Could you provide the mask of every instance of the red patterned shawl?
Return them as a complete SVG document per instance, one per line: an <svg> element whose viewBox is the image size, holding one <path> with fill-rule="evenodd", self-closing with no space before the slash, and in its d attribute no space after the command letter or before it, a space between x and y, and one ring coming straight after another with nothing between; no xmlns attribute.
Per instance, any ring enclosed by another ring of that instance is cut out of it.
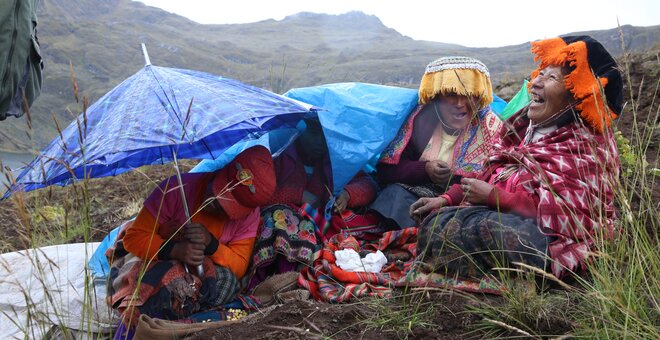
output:
<svg viewBox="0 0 660 340"><path fill-rule="evenodd" d="M521 110L513 124L514 133L502 128L503 137L494 147L494 151L489 159L491 169L504 166L521 165L534 175L534 181L529 189L534 191L538 196L540 201L537 212L537 222L544 233L558 238L549 245L549 255L553 259L552 272L559 278L568 271L583 267L598 234L604 232L606 236L610 236L613 230L613 221L616 217L613 202L613 189L617 184L619 172L618 152L611 131L600 134L578 122L569 124L543 137L538 141L524 145L521 141L528 127L529 121L526 116L526 110Z"/></svg>

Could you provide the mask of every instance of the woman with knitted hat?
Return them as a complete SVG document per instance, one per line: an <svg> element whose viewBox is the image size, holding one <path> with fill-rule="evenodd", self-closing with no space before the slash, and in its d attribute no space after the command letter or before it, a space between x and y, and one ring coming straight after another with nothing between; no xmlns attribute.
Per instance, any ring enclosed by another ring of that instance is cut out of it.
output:
<svg viewBox="0 0 660 340"><path fill-rule="evenodd" d="M383 153L377 168L378 177L381 183L387 185L381 192L371 208L379 213L384 219L389 228L403 228L417 225L408 215L409 206L420 197L434 197L444 192L450 183L458 182L460 177L481 170L492 137L502 124L489 108L493 98L489 72L486 66L476 59L465 57L443 57L432 62L427 66L419 88L419 104L414 110L395 138Z"/></svg>
<svg viewBox="0 0 660 340"><path fill-rule="evenodd" d="M222 169L211 173L190 173L181 175L187 203L183 200L178 180L174 177L165 180L150 195L135 220L124 225L114 248L107 252L111 265L108 303L120 312L125 326L134 327L140 314L167 319L180 319L196 312L228 303L234 299L240 288L238 280L245 275L255 241L260 215L260 207L269 200L276 188L275 176L272 157L268 149L262 146L255 146L244 151ZM188 221L183 208L186 203L192 215ZM195 272L198 266L202 266L202 273Z"/></svg>
<svg viewBox="0 0 660 340"><path fill-rule="evenodd" d="M520 262L548 271L559 277L583 268L596 238L612 234L614 218L613 189L617 182L619 172L618 155L610 126L612 121L621 113L623 100L622 80L616 62L600 43L588 36L569 36L532 42L532 52L540 65L532 74L530 86L531 103L507 121L489 157L486 168L477 175L464 178L439 197L421 199L411 205L410 214L417 220L422 219L418 236L418 256L435 271L446 271L466 277L477 277L490 273L491 269Z"/></svg>

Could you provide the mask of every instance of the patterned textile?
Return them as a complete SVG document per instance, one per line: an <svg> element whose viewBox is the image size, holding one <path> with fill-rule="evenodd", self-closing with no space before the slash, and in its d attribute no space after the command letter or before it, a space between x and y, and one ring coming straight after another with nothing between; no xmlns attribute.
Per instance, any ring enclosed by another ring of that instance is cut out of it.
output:
<svg viewBox="0 0 660 340"><path fill-rule="evenodd" d="M489 108L477 112L478 119L473 119L467 129L462 132L458 137L453 152L453 162L452 166L456 175L462 176L480 171L483 167L483 163L486 159L489 149L492 144L495 134L501 124ZM413 112L405 123L401 128L396 136L382 153L380 162L387 164L398 164L400 159L401 155L412 138L413 132L413 125L415 118L421 111L424 105L419 105Z"/></svg>
<svg viewBox="0 0 660 340"><path fill-rule="evenodd" d="M262 222L254 248L251 265L248 274L251 280L247 288L252 288L272 274L290 271L298 271L300 267L312 264L315 254L321 247L315 231L315 223L307 216L300 213L298 209L286 205L276 204L263 209L262 214Z"/></svg>
<svg viewBox="0 0 660 340"><path fill-rule="evenodd" d="M326 204L321 214L321 208L315 208L308 204L303 204L300 210L301 215L307 217L314 223L317 236L321 240L323 244L327 243L330 238L339 233L345 233L363 239L370 239L374 234L378 234L382 232L379 225L380 217L371 211L367 211L363 214L357 213L349 209L344 210L341 214L333 212L334 204L334 199Z"/></svg>
<svg viewBox="0 0 660 340"><path fill-rule="evenodd" d="M232 301L240 291L240 285L236 276L228 268L216 265L215 267L216 277L216 283L214 289L216 293L213 300L208 303L212 306L220 306Z"/></svg>
<svg viewBox="0 0 660 340"><path fill-rule="evenodd" d="M325 206L321 209L322 207L316 208L312 205L308 203L303 203L300 208L299 211L301 215L309 219L313 223L315 228L315 232L319 240L324 244L327 240L325 234L330 228L331 221L332 217L332 207L335 201L333 200L327 202Z"/></svg>
<svg viewBox="0 0 660 340"><path fill-rule="evenodd" d="M369 233L378 230L378 216L371 214L359 215L347 210L340 214L332 214L329 220L317 209L308 204L304 204L300 209L293 206L277 204L264 209L262 216L262 225L254 249L250 271L251 278L247 289L252 288L271 275L291 271L299 271L302 267L311 265L315 259L319 257L323 243L327 240L326 235L332 235L343 232L362 237L368 237Z"/></svg>
<svg viewBox="0 0 660 340"><path fill-rule="evenodd" d="M394 287L430 287L452 289L473 293L482 293L487 294L500 295L506 288L502 283L488 276L484 276L478 280L470 280L463 278L455 277L439 273L427 273L419 269L409 270L407 275L394 283Z"/></svg>
<svg viewBox="0 0 660 340"><path fill-rule="evenodd" d="M215 265L207 256L204 260L203 265L204 273L202 278L187 272L181 262L173 260L169 261L161 261L157 260L145 261L129 253L124 249L122 239L125 233L125 229L120 232L114 247L108 249L106 254L111 265L108 290L108 304L120 313L124 324L129 328L134 328L141 313L166 319L179 319L198 311L214 307L216 303L224 303L238 291L238 283L236 277L227 269Z"/></svg>
<svg viewBox="0 0 660 340"><path fill-rule="evenodd" d="M326 245L312 267L307 267L303 269L298 278L299 285L309 290L315 299L334 303L347 302L354 298L365 296L388 297L392 295L392 287L399 286L429 286L455 288L473 292L496 293L500 291L496 285L486 281L475 282L448 278L440 274L430 275L420 273L415 265L417 242L417 228L408 228L384 233L381 238L373 242L360 242L353 237L345 234L339 234L333 237ZM356 272L348 272L343 270L336 265L335 251L347 248L357 250L362 256L380 249L387 256L388 264L378 273Z"/></svg>
<svg viewBox="0 0 660 340"><path fill-rule="evenodd" d="M500 213L482 205L471 207L445 207L438 212L427 216L420 226L418 237L418 260L429 265L431 271L451 273L464 278L479 278L491 274L490 269L497 267L505 267L514 262L522 262L546 271L548 262L547 249L550 238L541 233L534 219L526 219L514 214Z"/></svg>
<svg viewBox="0 0 660 340"><path fill-rule="evenodd" d="M532 136L528 130L529 122L524 108L511 119L513 129L509 132L504 132L501 141L494 146L494 151L489 159L491 169L504 168L524 169L534 175L534 180L527 184L528 191L537 194L540 200L536 219L542 231L547 235L557 237L549 246L549 254L553 260L552 273L561 278L569 270L584 268L584 263L598 233L604 232L605 236L612 235L615 212L613 204L613 187L617 185L619 172L618 153L612 133L608 130L601 134L578 122L569 124L550 133L535 142L521 143L521 136Z"/></svg>

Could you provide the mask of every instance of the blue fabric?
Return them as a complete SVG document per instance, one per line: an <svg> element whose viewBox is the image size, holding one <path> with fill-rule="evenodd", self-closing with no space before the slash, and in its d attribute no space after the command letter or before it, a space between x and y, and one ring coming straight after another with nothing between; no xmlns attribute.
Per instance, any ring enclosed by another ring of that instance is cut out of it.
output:
<svg viewBox="0 0 660 340"><path fill-rule="evenodd" d="M499 114L501 114L507 105L507 102L493 93L493 101L490 105L491 108L494 112L499 118Z"/></svg>
<svg viewBox="0 0 660 340"><path fill-rule="evenodd" d="M273 157L277 157L284 149L292 143L299 134L300 130L295 128L290 128L286 129L278 129L267 133L257 139L254 139L249 137L236 143L214 159L204 159L192 169L190 171L191 173L200 172L212 172L221 169L241 152L246 149L256 145L261 145L267 147L270 151Z"/></svg>
<svg viewBox="0 0 660 340"><path fill-rule="evenodd" d="M311 106L231 79L196 71L160 67L148 65L113 89L92 105L63 131L61 136L52 141L42 152L17 178L17 183L6 193L4 198L16 190L32 190L54 184L65 185L82 178L113 176L144 165L164 164L172 161L174 151L179 159L188 158L197 159L216 158L237 142L248 139L258 139L267 131L279 128L293 128L303 116L313 111Z"/></svg>
<svg viewBox="0 0 660 340"><path fill-rule="evenodd" d="M104 238L96 249L92 256L88 261L88 265L93 277L96 278L107 278L110 272L110 267L106 257L105 253L107 249L113 246L118 236L121 226L120 225L108 233Z"/></svg>
<svg viewBox="0 0 660 340"><path fill-rule="evenodd" d="M380 153L396 134L410 112L418 102L417 90L380 85L360 83L337 83L311 87L292 89L283 95L296 99L324 109L317 112L326 138L333 175L334 194L338 194L354 175L370 162L374 163Z"/></svg>

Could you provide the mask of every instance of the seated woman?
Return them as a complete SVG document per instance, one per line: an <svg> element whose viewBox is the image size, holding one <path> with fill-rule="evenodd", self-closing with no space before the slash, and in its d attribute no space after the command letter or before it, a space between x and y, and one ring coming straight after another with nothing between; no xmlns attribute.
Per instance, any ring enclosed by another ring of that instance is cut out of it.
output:
<svg viewBox="0 0 660 340"><path fill-rule="evenodd" d="M492 89L488 70L486 66L478 60L466 57L443 57L434 61L427 66L419 88L419 104L414 110L395 138L385 150L377 167L377 173L381 184L387 185L378 196L371 208L381 214L389 228L404 228L417 225L408 215L410 205L420 197L434 197L445 192L449 183L458 183L460 177L481 170L491 142L491 137L502 124L490 109L489 105L492 101Z"/></svg>
<svg viewBox="0 0 660 340"><path fill-rule="evenodd" d="M256 236L261 206L269 200L276 187L272 158L266 147L258 146L244 151L222 169L212 173L193 173L180 175L191 217L189 222L184 213L182 195L176 175L164 181L152 192L135 220L122 231L114 249L110 254L111 271L108 303L121 313L125 324L135 326L139 314L168 319L177 319L230 302L239 290L238 280L246 273ZM203 271L198 273L199 265Z"/></svg>
<svg viewBox="0 0 660 340"><path fill-rule="evenodd" d="M277 190L262 210L262 224L255 248L250 272L253 276L248 287L252 288L272 274L294 271L299 271L301 267L312 263L314 253L321 248L326 240L342 231L357 233L374 229L378 220L375 215L362 215L354 213L354 209L367 206L375 197L378 184L366 173L359 173L349 182L335 199L334 204L328 205L332 198L332 176L327 147L322 128L318 119L305 119L306 128L296 141L273 161L277 178Z"/></svg>
<svg viewBox="0 0 660 340"><path fill-rule="evenodd" d="M559 277L583 267L596 237L612 231L614 218L613 187L617 182L619 170L617 150L609 123L621 113L623 99L622 79L615 61L600 43L588 36L568 36L532 42L532 51L540 65L532 74L530 86L531 103L510 118L500 133L500 139L490 154L488 167L473 178L463 178L460 184L455 184L443 195L433 198L421 198L410 207L410 214L417 219L427 216L420 225L417 254L434 270L443 270L465 277L481 277L494 267L505 266L517 261L548 271Z"/></svg>

